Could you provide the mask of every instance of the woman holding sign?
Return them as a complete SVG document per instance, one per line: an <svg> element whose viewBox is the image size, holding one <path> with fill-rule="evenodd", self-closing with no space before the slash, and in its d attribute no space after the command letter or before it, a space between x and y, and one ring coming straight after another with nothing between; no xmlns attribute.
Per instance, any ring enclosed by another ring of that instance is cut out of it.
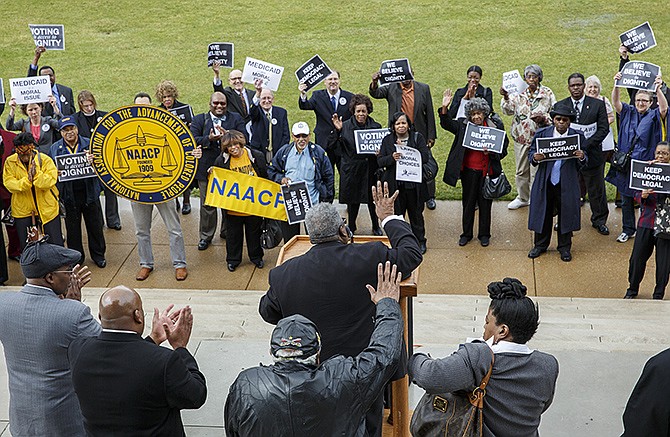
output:
<svg viewBox="0 0 670 437"><path fill-rule="evenodd" d="M467 101L476 97L484 99L491 109L493 104L492 95L492 90L488 87L483 87L480 83L483 73L481 67L474 65L468 68L467 73L467 86L457 89L453 96L447 114L452 119L457 119L459 113L464 114L464 112L458 109Z"/></svg>
<svg viewBox="0 0 670 437"><path fill-rule="evenodd" d="M486 126L501 129L489 116L491 112L489 104L483 99L478 97L470 99L465 108L465 119L453 120L449 115L447 109L452 98L452 91L448 88L444 93L442 106L438 111L441 126L455 135L454 139L447 161L443 181L451 186L456 186L457 180L461 180L463 189L462 198L462 223L463 231L458 242L459 246L465 246L473 237L473 230L476 206L479 206L479 217L478 236L481 246L485 247L489 245L490 238L492 199L483 198L482 191L484 179L487 174L493 178L499 177L502 172L501 159L506 156L509 141L505 133L504 137L502 153L490 152L485 146L484 150L474 150L463 146L468 122L480 126Z"/></svg>
<svg viewBox="0 0 670 437"><path fill-rule="evenodd" d="M20 105L21 112L29 118L15 121L15 111L17 104L13 97L10 101L10 111L6 123L7 130L13 131L30 132L35 140L39 151L44 154L48 154L52 144L57 138L57 131L59 127L59 121L62 117L54 96L49 96L49 103L53 109L55 116L41 116L44 109L44 103L33 103Z"/></svg>
<svg viewBox="0 0 670 437"><path fill-rule="evenodd" d="M395 203L395 213L404 216L407 212L413 233L418 240L422 253L426 253L426 246L425 227L423 213L424 204L428 197L428 193L426 183L423 179L420 167L418 182L416 178L409 182L402 172L398 175L397 166L407 164L410 168L412 163L404 154L411 154L407 148L416 149L420 155L421 163L427 162L430 156L430 152L427 146L425 138L419 133L415 131L406 114L402 112L397 112L392 115L390 126L390 134L383 139L377 162L380 168L385 168L381 180L388 183L390 193L399 190L399 195Z"/></svg>
<svg viewBox="0 0 670 437"><path fill-rule="evenodd" d="M334 113L332 120L335 128L328 137L328 150L333 150L341 156L339 202L347 205L348 223L350 230L355 233L357 217L361 203L367 204L372 224L372 233L380 237L382 233L370 193L371 187L376 184L375 173L377 169L377 153L358 154L355 136L356 131L375 129L380 129L381 125L369 116L373 109L373 105L369 97L361 94L357 94L352 97L349 107L353 117L343 122L341 117Z"/></svg>

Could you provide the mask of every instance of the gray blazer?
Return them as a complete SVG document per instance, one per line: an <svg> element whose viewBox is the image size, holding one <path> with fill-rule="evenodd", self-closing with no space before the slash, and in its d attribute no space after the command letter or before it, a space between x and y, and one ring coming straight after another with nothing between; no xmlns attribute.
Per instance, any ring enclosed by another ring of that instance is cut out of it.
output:
<svg viewBox="0 0 670 437"><path fill-rule="evenodd" d="M48 155L52 144L60 138L58 132L60 123L59 121L63 116L59 114L54 117L48 116L41 116L40 127L41 129L40 138L38 142L38 149L40 152ZM14 116L8 116L6 123L6 128L10 131L31 132L30 123L30 118L19 119L16 122Z"/></svg>
<svg viewBox="0 0 670 437"><path fill-rule="evenodd" d="M18 292L0 292L0 341L3 345L8 374L10 398L9 417L11 434L15 436L85 436L82 413L73 388L67 354L70 341L80 336L98 336L102 328L93 318L88 307L80 302L68 299L60 300L52 290L27 284Z"/></svg>

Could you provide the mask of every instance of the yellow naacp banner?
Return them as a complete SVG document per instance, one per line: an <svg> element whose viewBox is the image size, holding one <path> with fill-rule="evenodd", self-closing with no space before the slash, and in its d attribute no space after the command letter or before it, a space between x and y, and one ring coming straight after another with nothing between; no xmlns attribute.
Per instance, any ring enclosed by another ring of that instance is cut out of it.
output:
<svg viewBox="0 0 670 437"><path fill-rule="evenodd" d="M217 167L213 167L208 182L205 204L209 206L218 207L228 210L285 221L287 218L280 185L276 183L263 178L248 175Z"/></svg>

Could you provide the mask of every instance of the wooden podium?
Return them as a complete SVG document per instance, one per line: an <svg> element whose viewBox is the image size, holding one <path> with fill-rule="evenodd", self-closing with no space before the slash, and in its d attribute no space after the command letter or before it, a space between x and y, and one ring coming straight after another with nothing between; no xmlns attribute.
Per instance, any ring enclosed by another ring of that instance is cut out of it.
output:
<svg viewBox="0 0 670 437"><path fill-rule="evenodd" d="M393 419L392 436L397 437L410 436L409 425L411 417L409 413L408 387L409 383L408 376L391 383L392 393L392 403L391 412ZM417 296L417 288L419 268L416 268L409 277L400 283L400 298L399 302L404 323L404 339L409 349L408 353L412 354L411 346L408 341L408 297ZM276 265L280 265L287 260L303 254L313 246L307 235L297 235L290 240L281 248ZM354 243L362 243L379 241L390 247L390 242L386 236L354 236Z"/></svg>

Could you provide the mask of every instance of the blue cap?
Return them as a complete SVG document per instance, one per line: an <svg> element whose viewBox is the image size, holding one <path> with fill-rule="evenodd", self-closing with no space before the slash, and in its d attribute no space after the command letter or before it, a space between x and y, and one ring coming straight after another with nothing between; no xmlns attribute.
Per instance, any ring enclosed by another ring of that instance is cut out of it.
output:
<svg viewBox="0 0 670 437"><path fill-rule="evenodd" d="M60 121L59 130L61 130L68 126L76 126L75 122L74 117L69 116L62 118Z"/></svg>

